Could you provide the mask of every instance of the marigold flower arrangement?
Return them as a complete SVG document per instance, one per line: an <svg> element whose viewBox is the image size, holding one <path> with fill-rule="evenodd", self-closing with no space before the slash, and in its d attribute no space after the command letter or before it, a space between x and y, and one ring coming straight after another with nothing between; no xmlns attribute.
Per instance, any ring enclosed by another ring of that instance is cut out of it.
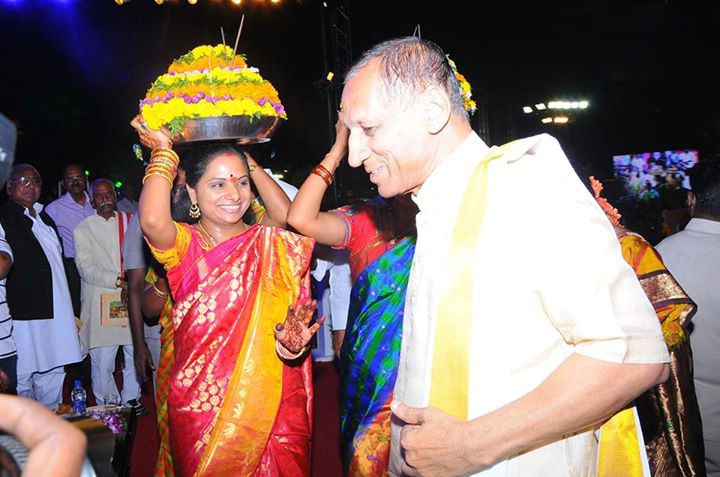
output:
<svg viewBox="0 0 720 477"><path fill-rule="evenodd" d="M464 105L465 109L470 115L474 114L477 108L476 102L472 98L471 85L464 76L459 72L455 63L447 55L447 61L453 72L458 83L460 93L464 101Z"/></svg>
<svg viewBox="0 0 720 477"><path fill-rule="evenodd" d="M210 117L243 115L253 117L271 116L287 119L287 115L276 90L270 82L261 77L257 68L248 66L243 55L236 55L231 47L224 45L203 45L174 60L166 73L160 76L153 82L144 99L140 101L140 111L148 126L154 129L167 128L173 137L178 134L189 119Z"/></svg>

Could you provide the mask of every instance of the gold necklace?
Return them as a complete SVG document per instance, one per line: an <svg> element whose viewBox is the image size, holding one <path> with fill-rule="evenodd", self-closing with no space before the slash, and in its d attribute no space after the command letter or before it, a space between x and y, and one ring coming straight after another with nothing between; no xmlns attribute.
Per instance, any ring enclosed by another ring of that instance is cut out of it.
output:
<svg viewBox="0 0 720 477"><path fill-rule="evenodd" d="M215 240L207 231L202 225L199 221L196 224L205 237L211 246L211 247L215 247L217 244Z"/></svg>

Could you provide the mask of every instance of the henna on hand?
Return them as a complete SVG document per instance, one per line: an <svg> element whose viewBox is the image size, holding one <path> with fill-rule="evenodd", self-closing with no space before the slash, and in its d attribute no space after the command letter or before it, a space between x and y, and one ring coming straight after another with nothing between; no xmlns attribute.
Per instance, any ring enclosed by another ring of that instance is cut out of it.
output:
<svg viewBox="0 0 720 477"><path fill-rule="evenodd" d="M290 304L284 323L278 323L275 327L275 338L289 351L293 353L298 353L308 344L312 337L322 324L326 318L322 317L315 323L308 327L317 306L317 300L294 306Z"/></svg>

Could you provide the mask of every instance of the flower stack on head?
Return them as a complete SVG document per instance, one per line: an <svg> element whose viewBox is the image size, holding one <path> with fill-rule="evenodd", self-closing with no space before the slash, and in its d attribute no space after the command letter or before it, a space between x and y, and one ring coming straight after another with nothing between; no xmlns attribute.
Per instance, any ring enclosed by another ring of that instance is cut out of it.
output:
<svg viewBox="0 0 720 477"><path fill-rule="evenodd" d="M448 63L454 74L459 86L459 90L464 102L464 106L466 110L470 115L474 114L477 108L476 102L472 98L472 92L470 83L467 80L458 70L456 64L446 55Z"/></svg>
<svg viewBox="0 0 720 477"><path fill-rule="evenodd" d="M140 101L140 111L148 126L154 129L167 128L173 137L178 135L189 119L229 116L272 117L287 119L287 115L276 90L269 81L263 79L256 68L247 66L243 55L235 55L231 47L223 45L211 46L205 45L197 47L174 61L170 66L167 73L160 76L153 82L144 99Z"/></svg>

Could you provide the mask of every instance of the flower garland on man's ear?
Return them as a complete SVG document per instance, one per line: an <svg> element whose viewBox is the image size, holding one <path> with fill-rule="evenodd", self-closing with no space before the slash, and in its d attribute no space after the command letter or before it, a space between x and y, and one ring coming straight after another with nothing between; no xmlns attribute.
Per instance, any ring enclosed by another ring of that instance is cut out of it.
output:
<svg viewBox="0 0 720 477"><path fill-rule="evenodd" d="M607 200L600 195L603 188L603 184L593 176L589 176L595 199L613 225L620 225L621 215L618 210L611 205Z"/></svg>
<svg viewBox="0 0 720 477"><path fill-rule="evenodd" d="M471 115L476 111L477 107L476 102L472 98L471 86L464 76L458 70L454 61L449 58L449 55L446 55L448 63L453 72L455 77L459 84L459 90L464 102L464 106L467 112Z"/></svg>

